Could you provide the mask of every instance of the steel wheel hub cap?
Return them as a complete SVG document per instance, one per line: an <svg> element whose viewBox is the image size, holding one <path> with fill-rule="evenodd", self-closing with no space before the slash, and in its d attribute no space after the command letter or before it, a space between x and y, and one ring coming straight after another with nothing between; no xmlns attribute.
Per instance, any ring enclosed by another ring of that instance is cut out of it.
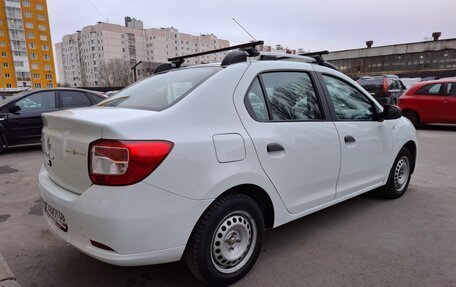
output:
<svg viewBox="0 0 456 287"><path fill-rule="evenodd" d="M253 252L256 242L257 234L256 225L251 215L244 211L237 211L231 213L222 220L216 230L211 243L211 257L215 268L222 273L230 273L235 272L244 266Z"/></svg>
<svg viewBox="0 0 456 287"><path fill-rule="evenodd" d="M397 191L402 191L405 187L407 183L409 176L410 171L409 162L407 158L405 157L401 157L399 161L397 162L394 173L394 181L395 187Z"/></svg>

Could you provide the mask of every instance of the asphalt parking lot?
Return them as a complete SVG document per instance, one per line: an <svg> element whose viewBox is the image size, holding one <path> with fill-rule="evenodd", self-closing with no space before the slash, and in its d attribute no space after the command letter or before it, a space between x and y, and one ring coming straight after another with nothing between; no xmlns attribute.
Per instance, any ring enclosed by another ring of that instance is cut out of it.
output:
<svg viewBox="0 0 456 287"><path fill-rule="evenodd" d="M456 126L430 126L418 131L419 149L417 166L408 191L402 198L393 201L381 199L373 194L363 195L316 213L273 230L267 231L263 251L254 267L247 276L235 285L242 286L456 286ZM0 250L22 286L200 286L199 282L187 271L182 263L176 263L139 267L117 267L100 262L81 253L51 233L43 216L42 209L43 203L38 196L37 175L43 156L38 146L13 149L0 156Z"/></svg>

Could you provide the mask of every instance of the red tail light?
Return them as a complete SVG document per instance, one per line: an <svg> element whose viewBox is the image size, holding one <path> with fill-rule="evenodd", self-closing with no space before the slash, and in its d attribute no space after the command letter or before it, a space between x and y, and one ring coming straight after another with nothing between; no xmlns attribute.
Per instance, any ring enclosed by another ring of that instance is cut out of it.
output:
<svg viewBox="0 0 456 287"><path fill-rule="evenodd" d="M383 91L386 93L388 90L388 83L386 77L383 81Z"/></svg>
<svg viewBox="0 0 456 287"><path fill-rule="evenodd" d="M142 180L155 170L163 161L171 151L174 144L168 141L129 141L107 140L102 139L91 143L89 149L89 174L91 179L94 184L105 185L128 185L136 183Z"/></svg>

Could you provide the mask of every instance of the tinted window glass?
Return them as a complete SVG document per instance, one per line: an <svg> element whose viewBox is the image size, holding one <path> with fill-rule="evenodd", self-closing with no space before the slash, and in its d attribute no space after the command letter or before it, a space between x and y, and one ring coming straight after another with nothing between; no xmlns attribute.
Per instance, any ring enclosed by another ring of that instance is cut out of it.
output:
<svg viewBox="0 0 456 287"><path fill-rule="evenodd" d="M266 73L261 76L263 81L270 105L273 120L310 120L321 119L322 117L318 100L310 78L307 73L295 72L276 72L274 73Z"/></svg>
<svg viewBox="0 0 456 287"><path fill-rule="evenodd" d="M447 93L447 95L454 96L456 96L456 83L447 83L446 89Z"/></svg>
<svg viewBox="0 0 456 287"><path fill-rule="evenodd" d="M380 79L360 79L357 81L359 85L360 85L367 91L371 93L379 92L383 91L383 82L384 82L383 78L378 78Z"/></svg>
<svg viewBox="0 0 456 287"><path fill-rule="evenodd" d="M63 108L85 107L87 107L91 105L90 99L83 93L82 92L72 91L60 91L60 94Z"/></svg>
<svg viewBox="0 0 456 287"><path fill-rule="evenodd" d="M418 90L416 93L416 94L421 95L438 95L440 91L442 84L438 83L440 84L432 84L426 85Z"/></svg>
<svg viewBox="0 0 456 287"><path fill-rule="evenodd" d="M324 75L323 77L331 99L335 109L337 120L374 120L374 108L370 101L360 92L352 86L340 80L333 77Z"/></svg>
<svg viewBox="0 0 456 287"><path fill-rule="evenodd" d="M247 94L246 103L249 107L249 112L254 119L261 120L268 120L269 117L265 100L258 78L256 78L252 85Z"/></svg>
<svg viewBox="0 0 456 287"><path fill-rule="evenodd" d="M15 105L20 107L22 111L30 111L51 110L56 108L55 101L55 93L51 91L41 92L35 93L20 100L15 103Z"/></svg>
<svg viewBox="0 0 456 287"><path fill-rule="evenodd" d="M202 83L211 76L221 69L220 67L199 67L197 68L189 68L171 71L166 73L152 76L134 84L124 89L111 98L104 101L99 104L101 106L131 108L153 110L159 111L165 109L181 99L193 89Z"/></svg>

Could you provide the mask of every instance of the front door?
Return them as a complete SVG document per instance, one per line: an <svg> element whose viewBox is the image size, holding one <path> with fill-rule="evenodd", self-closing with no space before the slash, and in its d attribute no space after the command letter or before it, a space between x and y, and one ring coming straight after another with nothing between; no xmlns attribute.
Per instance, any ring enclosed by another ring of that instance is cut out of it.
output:
<svg viewBox="0 0 456 287"><path fill-rule="evenodd" d="M327 117L322 108L322 103L316 91L311 74L305 72L289 71L290 72L267 72L253 78L253 82L247 93L242 92L245 97L245 106L249 112L243 122L254 144L261 166L275 187L289 212L294 213L302 212L334 200L340 161L340 146L337 132L333 123ZM257 71L248 71L256 75Z"/></svg>
<svg viewBox="0 0 456 287"><path fill-rule="evenodd" d="M392 125L387 121L377 121L375 104L356 88L347 82L334 76L328 75L323 75L323 81L329 95L332 103L331 107L335 115L335 124L339 135L339 139L341 146L341 166L339 179L337 185L337 198L343 197L355 192L365 191L374 187L382 185L388 173L388 165L390 161L392 152Z"/></svg>
<svg viewBox="0 0 456 287"><path fill-rule="evenodd" d="M56 110L56 101L55 92L51 91L44 91L31 94L11 104L11 106L16 106L20 108L17 112L11 113L13 112L8 113L7 122L9 133L9 137L8 142L11 144L15 144L36 143L40 141L41 134L41 130L43 126L41 115L42 113Z"/></svg>

